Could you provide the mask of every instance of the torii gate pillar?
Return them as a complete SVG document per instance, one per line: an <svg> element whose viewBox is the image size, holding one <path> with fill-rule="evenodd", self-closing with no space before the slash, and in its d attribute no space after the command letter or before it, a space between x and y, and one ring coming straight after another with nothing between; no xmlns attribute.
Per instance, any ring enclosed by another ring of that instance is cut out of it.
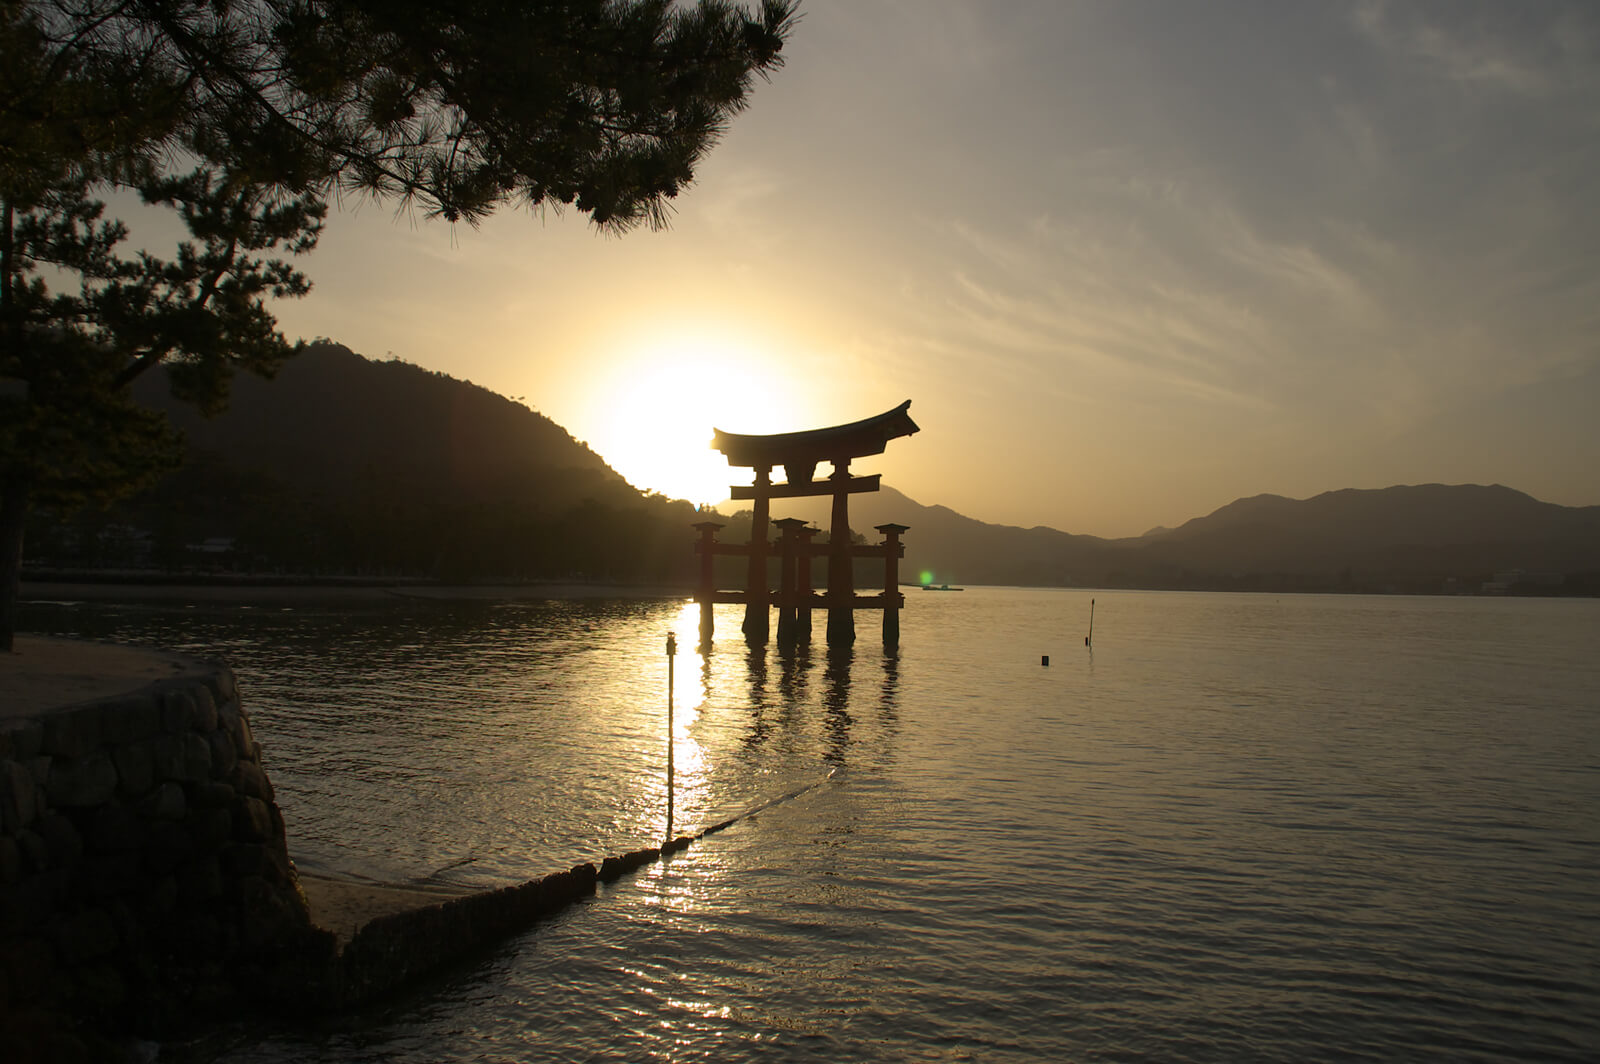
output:
<svg viewBox="0 0 1600 1064"><path fill-rule="evenodd" d="M753 644L766 644L769 633L769 591L767 581L767 555L770 512L770 466L757 466L756 471L753 513L750 535L747 575L747 604L742 629L748 641Z"/></svg>
<svg viewBox="0 0 1600 1064"><path fill-rule="evenodd" d="M715 598L714 565L717 548L714 535L725 526L719 522L698 522L691 526L701 533L701 539L696 544L696 551L701 554L700 574L696 596L696 600L699 604L699 642L702 649L710 647L713 631L713 610Z"/></svg>
<svg viewBox="0 0 1600 1064"><path fill-rule="evenodd" d="M767 574L772 499L831 495L827 591L822 601L828 610L828 643L837 646L849 646L855 639L854 609L883 609L885 645L898 643L898 611L903 601L897 587L897 561L903 549L898 538L906 526L879 526L887 537L882 545L856 547L851 541L847 502L851 494L878 490L880 477L851 475L851 460L884 453L889 441L920 431L909 415L909 399L890 411L858 422L814 430L771 435L740 435L714 430L712 446L724 454L731 465L751 467L755 472L754 484L732 488L731 498L753 500L750 542L743 546L716 544L714 528L696 524L702 534L701 621L702 642L709 642L712 602L743 602L746 607L742 631L753 646L768 642L771 597ZM815 600L810 591L810 557L820 550L809 543L810 529L788 526L780 546L780 642L791 643L810 631L810 610ZM745 592L716 592L712 587L708 559L715 553L747 555L747 584ZM886 584L881 596L858 596L854 589L853 562L857 556L885 556ZM823 460L832 464L833 472L825 481L814 478L817 465ZM783 466L786 482L773 485L770 474L774 466Z"/></svg>
<svg viewBox="0 0 1600 1064"><path fill-rule="evenodd" d="M898 591L898 563L904 549L898 538L908 530L907 526L890 523L874 527L885 536L883 546L885 565L884 588L883 644L888 648L898 647L899 639L899 611L904 602L904 595Z"/></svg>
<svg viewBox="0 0 1600 1064"><path fill-rule="evenodd" d="M831 646L846 646L855 640L853 570L848 509L850 483L849 458L833 459L834 472L829 479L833 486L832 512L829 532L828 603L827 643Z"/></svg>
<svg viewBox="0 0 1600 1064"><path fill-rule="evenodd" d="M809 537L802 535L807 525L803 520L795 518L782 518L771 523L780 530L779 549L779 584L777 638L780 646L793 646L800 642L802 614L806 619L804 633L809 640L810 592L808 566L809 558L804 559L807 569L803 591L801 578L802 552L809 551Z"/></svg>

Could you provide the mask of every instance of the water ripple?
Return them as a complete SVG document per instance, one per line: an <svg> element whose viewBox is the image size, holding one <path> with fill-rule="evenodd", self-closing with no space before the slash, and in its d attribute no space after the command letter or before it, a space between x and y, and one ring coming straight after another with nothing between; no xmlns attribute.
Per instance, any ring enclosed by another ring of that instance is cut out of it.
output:
<svg viewBox="0 0 1600 1064"><path fill-rule="evenodd" d="M324 1031L251 1032L220 1061L877 1060L1594 1060L1600 1047L1600 717L1599 602L1097 593L1096 649L1079 653L1088 593L976 589L912 603L902 652L887 657L864 636L850 654L753 652L733 641L677 658L673 689L677 824L693 828L749 816L407 998ZM362 613L35 605L31 627L226 653L237 667L301 864L386 879L494 886L651 842L664 830L665 630L694 631L693 611L675 603L560 603L489 607L408 603ZM718 631L738 630L730 607Z"/></svg>

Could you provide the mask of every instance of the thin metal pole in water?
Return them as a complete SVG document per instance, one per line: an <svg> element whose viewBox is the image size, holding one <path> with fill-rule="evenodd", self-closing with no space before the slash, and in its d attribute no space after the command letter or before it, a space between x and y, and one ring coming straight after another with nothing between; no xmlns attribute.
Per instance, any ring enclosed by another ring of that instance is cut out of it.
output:
<svg viewBox="0 0 1600 1064"><path fill-rule="evenodd" d="M668 632L666 647L668 670L667 743L666 755L667 767L667 814L665 838L670 841L673 837L674 791L673 693L674 683L674 660L676 649L675 633Z"/></svg>
<svg viewBox="0 0 1600 1064"><path fill-rule="evenodd" d="M1089 625L1089 631L1085 641L1085 645L1092 648L1092 637L1094 613L1095 600L1091 597L1091 615Z"/></svg>

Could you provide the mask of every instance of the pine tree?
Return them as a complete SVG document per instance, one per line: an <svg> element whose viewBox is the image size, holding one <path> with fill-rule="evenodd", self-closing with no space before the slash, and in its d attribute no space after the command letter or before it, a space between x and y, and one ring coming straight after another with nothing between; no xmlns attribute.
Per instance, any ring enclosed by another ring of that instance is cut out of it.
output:
<svg viewBox="0 0 1600 1064"><path fill-rule="evenodd" d="M178 393L207 409L220 408L235 370L269 374L296 350L277 330L268 299L304 296L310 285L284 258L313 250L330 196L341 189L415 205L452 221L476 222L500 205L573 207L610 230L664 223L668 202L692 180L694 167L746 100L753 78L774 70L795 17L793 0L764 0L754 16L723 0L687 5L655 0L0 0L0 649L9 649L29 503L107 499L136 489L176 460L178 444L165 422L132 403L127 385L163 363ZM177 211L189 233L169 258L126 248L127 227L104 217L104 196L136 189L147 203Z"/></svg>

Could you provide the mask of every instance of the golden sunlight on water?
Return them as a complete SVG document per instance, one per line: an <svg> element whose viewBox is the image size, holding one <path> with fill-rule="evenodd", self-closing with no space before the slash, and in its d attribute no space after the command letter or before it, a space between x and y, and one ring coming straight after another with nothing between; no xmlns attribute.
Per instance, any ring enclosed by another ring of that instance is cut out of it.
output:
<svg viewBox="0 0 1600 1064"><path fill-rule="evenodd" d="M711 667L705 655L693 649L694 640L676 639L676 632L693 632L698 621L697 606L689 601L679 611L673 630L677 654L672 663L672 713L671 734L673 771L671 799L676 812L685 808L698 809L704 806L708 782L708 758L705 750L695 737L695 726L700 718L700 712L710 692ZM699 827L668 815L665 755L663 751L663 779L659 835L663 838ZM667 686L664 682L660 689L664 699ZM660 733L665 737L666 728L664 723Z"/></svg>
<svg viewBox="0 0 1600 1064"><path fill-rule="evenodd" d="M598 891L594 898L384 1013L336 1030L251 1030L219 1058L227 1064L430 1064L442 1060L973 1060L1009 1064L1046 1060L1593 1060L1600 1000L1591 948L1600 842L1600 728L1593 712L1600 605L1592 601L1099 592L1093 651L1082 645L1092 592L973 588L963 595L915 596L897 654L861 637L849 651L750 649L735 635L695 653L695 608L680 601L439 606L405 601L359 615L59 607L36 611L35 630L226 653L235 661L300 866L490 888L661 841L665 822L667 632L679 634L672 685L678 833L739 816L737 823ZM719 608L718 632L737 633L739 606Z"/></svg>

